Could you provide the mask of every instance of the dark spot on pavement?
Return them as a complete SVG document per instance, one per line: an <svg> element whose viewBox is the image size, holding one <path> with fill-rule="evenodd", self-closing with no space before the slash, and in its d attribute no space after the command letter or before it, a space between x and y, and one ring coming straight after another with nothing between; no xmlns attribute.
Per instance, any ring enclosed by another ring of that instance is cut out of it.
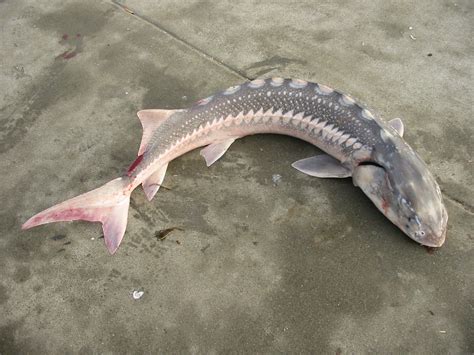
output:
<svg viewBox="0 0 474 355"><path fill-rule="evenodd" d="M161 230L160 230L156 232L155 233L154 237L159 240L164 240L172 231L176 230L183 231L183 229L178 227L173 227Z"/></svg>
<svg viewBox="0 0 474 355"><path fill-rule="evenodd" d="M22 283L26 281L30 278L31 274L31 273L30 269L26 266L19 266L15 271L13 276L13 280L18 283Z"/></svg>
<svg viewBox="0 0 474 355"><path fill-rule="evenodd" d="M7 288L1 284L0 285L0 304L3 304L7 302L8 298L7 292Z"/></svg>
<svg viewBox="0 0 474 355"><path fill-rule="evenodd" d="M61 240L67 237L65 236L67 235L59 234L57 235L56 235L50 238L55 241Z"/></svg>
<svg viewBox="0 0 474 355"><path fill-rule="evenodd" d="M86 35L91 35L101 30L107 23L108 19L115 9L102 6L99 4L77 2L58 7L53 11L48 13L40 17L34 24L41 29L57 31L62 34L65 40L70 39L69 33L78 33Z"/></svg>

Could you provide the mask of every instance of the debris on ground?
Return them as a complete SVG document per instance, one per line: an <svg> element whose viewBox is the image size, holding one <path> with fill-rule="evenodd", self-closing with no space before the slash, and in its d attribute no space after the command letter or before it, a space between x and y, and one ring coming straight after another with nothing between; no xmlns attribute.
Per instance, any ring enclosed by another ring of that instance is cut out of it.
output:
<svg viewBox="0 0 474 355"><path fill-rule="evenodd" d="M57 234L59 235L54 235L54 236L50 238L55 241L61 240L67 237L65 236L67 235L61 234Z"/></svg>
<svg viewBox="0 0 474 355"><path fill-rule="evenodd" d="M134 11L126 6L123 5L121 6L124 11L130 14L134 15L135 13Z"/></svg>
<svg viewBox="0 0 474 355"><path fill-rule="evenodd" d="M176 230L183 231L185 230L179 227L172 227L170 228L169 228L157 231L154 236L159 240L162 241L173 231Z"/></svg>
<svg viewBox="0 0 474 355"><path fill-rule="evenodd" d="M138 300L138 299L142 298L143 294L144 296L144 291L141 291L135 290L132 292L132 296L134 300Z"/></svg>
<svg viewBox="0 0 474 355"><path fill-rule="evenodd" d="M273 184L276 186L277 185L281 182L282 178L283 177L279 174L273 174L272 177Z"/></svg>

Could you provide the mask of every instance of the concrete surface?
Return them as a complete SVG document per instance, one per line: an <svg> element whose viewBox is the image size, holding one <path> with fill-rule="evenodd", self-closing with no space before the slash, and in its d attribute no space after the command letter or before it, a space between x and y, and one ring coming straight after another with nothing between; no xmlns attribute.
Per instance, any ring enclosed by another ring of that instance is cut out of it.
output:
<svg viewBox="0 0 474 355"><path fill-rule="evenodd" d="M0 220L0 353L214 353L218 352L427 353L469 353L474 351L473 152L473 1L370 1L238 2L129 0L125 2L4 0L0 2L0 24L2 32L0 68L0 166L2 177ZM271 135L250 137L237 141L223 159L209 170L195 151L171 163L164 183L172 190L162 190L150 204L139 189L133 193L127 234L117 254L111 258L103 245L99 225L80 222L53 224L22 233L18 228L27 217L55 203L98 186L119 175L136 156L142 130L134 114L139 108L181 108L200 98L250 78L272 75L297 77L326 84L353 94L385 118L402 117L406 124L406 139L426 160L443 189L450 218L447 243L433 254L412 242L382 216L349 180L321 180L297 174L289 163L315 153L316 149L295 139ZM180 227L161 241L156 236L161 229ZM139 301L130 297L134 289L146 292ZM272 183L272 174L282 175L280 184Z"/></svg>

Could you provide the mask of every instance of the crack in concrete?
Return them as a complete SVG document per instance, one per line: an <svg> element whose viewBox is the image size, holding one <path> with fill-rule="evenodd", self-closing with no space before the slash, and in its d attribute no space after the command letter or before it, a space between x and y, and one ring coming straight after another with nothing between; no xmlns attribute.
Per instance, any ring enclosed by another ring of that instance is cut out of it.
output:
<svg viewBox="0 0 474 355"><path fill-rule="evenodd" d="M111 4L116 6L129 15L134 16L159 30L161 32L171 37L194 52L235 75L236 75L246 80L251 80L256 79L246 75L244 72L225 63L200 49L179 36L171 31L165 28L157 22L139 13L132 8L121 3L120 4L120 0L111 0Z"/></svg>

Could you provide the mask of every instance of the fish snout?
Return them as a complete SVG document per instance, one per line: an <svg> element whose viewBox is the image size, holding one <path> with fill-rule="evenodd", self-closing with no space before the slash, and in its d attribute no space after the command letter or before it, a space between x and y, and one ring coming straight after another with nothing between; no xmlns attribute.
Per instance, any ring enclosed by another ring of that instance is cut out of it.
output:
<svg viewBox="0 0 474 355"><path fill-rule="evenodd" d="M422 231L415 232L414 239L421 244L431 247L440 247L444 244L447 234L447 224L448 218L447 211L443 205L443 209L441 219L437 221L433 221L429 226L425 226Z"/></svg>

